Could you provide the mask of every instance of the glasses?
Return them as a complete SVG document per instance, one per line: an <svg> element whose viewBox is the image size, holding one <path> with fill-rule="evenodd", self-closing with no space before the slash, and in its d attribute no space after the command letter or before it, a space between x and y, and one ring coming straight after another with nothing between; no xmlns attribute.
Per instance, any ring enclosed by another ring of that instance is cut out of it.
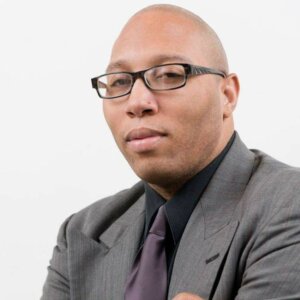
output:
<svg viewBox="0 0 300 300"><path fill-rule="evenodd" d="M124 96L130 94L135 81L139 78L141 78L146 86L151 90L156 91L162 91L178 89L186 85L187 79L191 76L198 75L211 74L218 75L225 78L227 74L222 71L210 68L188 64L180 63L173 63L171 64L165 64L156 66L137 72L118 72L108 73L91 79L93 88L95 88L100 98L107 99L112 99Z"/></svg>

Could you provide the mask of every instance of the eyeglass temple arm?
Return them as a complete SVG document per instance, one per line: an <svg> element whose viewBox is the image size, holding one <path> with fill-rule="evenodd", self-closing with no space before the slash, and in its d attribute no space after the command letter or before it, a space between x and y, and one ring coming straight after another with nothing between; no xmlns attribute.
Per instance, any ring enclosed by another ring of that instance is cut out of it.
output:
<svg viewBox="0 0 300 300"><path fill-rule="evenodd" d="M91 79L92 87L95 89L99 88L97 86L97 81L98 77L93 78Z"/></svg>
<svg viewBox="0 0 300 300"><path fill-rule="evenodd" d="M107 85L104 83L99 81L98 83L98 78L100 77L96 77L91 79L92 87L96 89L100 88L99 87L98 85L99 83L102 88L106 88Z"/></svg>
<svg viewBox="0 0 300 300"><path fill-rule="evenodd" d="M191 65L191 75L211 74L213 74L221 76L225 78L227 76L226 73L215 69L204 67L195 66Z"/></svg>

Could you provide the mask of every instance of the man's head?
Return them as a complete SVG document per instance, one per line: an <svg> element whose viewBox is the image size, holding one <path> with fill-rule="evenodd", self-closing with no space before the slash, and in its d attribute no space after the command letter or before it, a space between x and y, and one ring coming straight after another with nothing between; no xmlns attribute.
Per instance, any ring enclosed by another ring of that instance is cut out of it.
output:
<svg viewBox="0 0 300 300"><path fill-rule="evenodd" d="M104 100L103 105L105 117L119 148L137 175L149 183L159 192L168 199L185 182L211 162L224 148L234 130L232 113L236 104L239 88L238 80L235 74L228 75L224 78L220 76L211 74L189 77L185 86L181 88L167 91L153 91L147 88L141 79L136 79L130 94L113 100ZM158 65L170 63L187 63L216 69L228 73L228 66L226 56L220 41L214 31L199 17L183 9L168 5L155 5L146 8L136 14L130 19L121 32L113 47L108 72L115 72L124 71L133 72L143 70Z"/></svg>

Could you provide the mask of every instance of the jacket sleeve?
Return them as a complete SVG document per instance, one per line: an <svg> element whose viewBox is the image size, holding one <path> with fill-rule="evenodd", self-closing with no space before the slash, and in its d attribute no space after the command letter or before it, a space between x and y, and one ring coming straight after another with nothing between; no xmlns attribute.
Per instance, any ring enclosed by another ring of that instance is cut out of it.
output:
<svg viewBox="0 0 300 300"><path fill-rule="evenodd" d="M280 208L266 225L257 235L247 260L245 271L243 275L241 286L235 299L238 300L255 299L259 299L293 300L300 299L300 203L298 195L291 205Z"/></svg>
<svg viewBox="0 0 300 300"><path fill-rule="evenodd" d="M70 298L69 276L68 271L68 247L66 237L66 232L68 224L72 216L71 216L61 226L58 234L57 243L53 251L53 255L50 261L50 266L48 266L48 274L43 288L43 292L41 300L52 300L56 299L63 300L69 300Z"/></svg>

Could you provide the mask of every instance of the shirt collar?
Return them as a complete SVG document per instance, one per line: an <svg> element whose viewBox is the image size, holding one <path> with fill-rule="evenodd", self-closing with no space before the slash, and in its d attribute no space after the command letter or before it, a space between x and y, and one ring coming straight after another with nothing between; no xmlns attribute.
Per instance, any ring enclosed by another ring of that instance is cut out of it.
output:
<svg viewBox="0 0 300 300"><path fill-rule="evenodd" d="M165 204L166 215L175 245L179 242L186 225L193 211L210 180L227 153L233 143L236 133L234 132L231 138L221 153L208 165L182 186L180 190L175 194L173 198L167 201L163 198L145 182L146 204L146 215L145 232L144 237L146 237L157 211L160 206Z"/></svg>

